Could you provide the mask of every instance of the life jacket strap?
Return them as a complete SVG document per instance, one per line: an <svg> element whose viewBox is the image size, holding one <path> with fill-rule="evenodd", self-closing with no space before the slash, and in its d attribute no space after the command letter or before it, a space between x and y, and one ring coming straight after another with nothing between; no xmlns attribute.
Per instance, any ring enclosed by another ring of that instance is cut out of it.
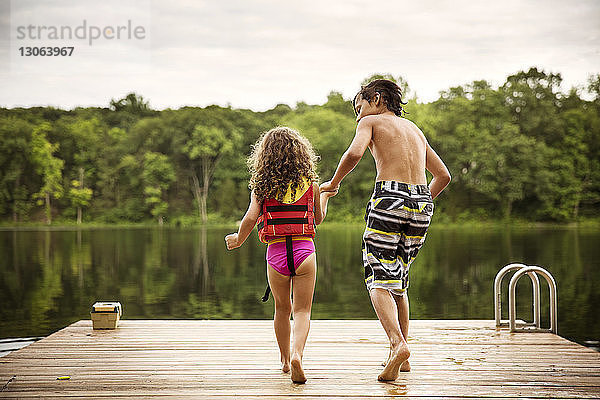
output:
<svg viewBox="0 0 600 400"><path fill-rule="evenodd" d="M266 212L297 212L308 211L308 205L290 205L284 204L286 205L278 205L266 206Z"/></svg>
<svg viewBox="0 0 600 400"><path fill-rule="evenodd" d="M261 302L267 302L269 298L269 295L271 291L268 281L267 284L266 288L265 293L261 300L263 301Z"/></svg>
<svg viewBox="0 0 600 400"><path fill-rule="evenodd" d="M288 269L290 272L290 276L293 276L292 277L296 275L295 271L293 253L293 243L292 236L286 236L286 251L287 265Z"/></svg>
<svg viewBox="0 0 600 400"><path fill-rule="evenodd" d="M308 224L308 218L279 218L275 219L272 219L266 220L263 222L262 220L258 225L258 231L262 230L265 224L270 225L274 225L297 224L301 225L305 224Z"/></svg>
<svg viewBox="0 0 600 400"><path fill-rule="evenodd" d="M290 276L294 276L296 275L295 271L293 255L293 241L292 236L285 236L286 244L286 261L288 269L290 272ZM265 293L261 300L264 302L268 301L271 290L269 285L267 282Z"/></svg>

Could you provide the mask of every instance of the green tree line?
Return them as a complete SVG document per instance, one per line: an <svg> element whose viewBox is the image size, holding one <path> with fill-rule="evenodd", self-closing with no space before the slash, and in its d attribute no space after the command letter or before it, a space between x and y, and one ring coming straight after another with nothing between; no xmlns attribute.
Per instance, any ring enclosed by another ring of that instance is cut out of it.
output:
<svg viewBox="0 0 600 400"><path fill-rule="evenodd" d="M142 96L132 93L121 99L111 101L108 107L91 107L68 110L46 107L0 109L0 218L6 223L68 221L114 223L155 221L159 224L192 224L239 219L248 203L248 174L245 162L252 145L262 132L280 124L297 129L310 140L321 158L318 171L323 180L331 177L341 155L352 140L356 123L350 100L333 90L323 105L311 105L301 102L292 107L282 104L263 112L216 106L153 110ZM598 215L600 208L600 74L592 75L584 87L561 91L561 75L532 68L510 75L498 88L483 79L442 91L436 101L420 103L403 78L389 75L382 76L397 81L408 96L407 117L418 125L447 164L454 179L437 203L438 217L450 221L519 218L524 220L565 222ZM333 220L359 220L372 189L375 170L371 156L367 154L332 201L329 218Z"/></svg>

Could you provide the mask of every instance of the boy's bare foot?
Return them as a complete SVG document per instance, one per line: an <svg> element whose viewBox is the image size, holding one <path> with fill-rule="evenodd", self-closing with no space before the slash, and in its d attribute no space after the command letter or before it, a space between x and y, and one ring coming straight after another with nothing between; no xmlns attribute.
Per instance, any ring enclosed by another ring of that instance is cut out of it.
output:
<svg viewBox="0 0 600 400"><path fill-rule="evenodd" d="M401 371L399 372L410 372L411 370L411 368L409 360L405 360L401 365L399 370ZM385 367L389 361L389 355L388 357L385 361L380 364Z"/></svg>
<svg viewBox="0 0 600 400"><path fill-rule="evenodd" d="M389 360L391 356L391 348L390 350L386 359L387 360L385 360L381 363L382 364L380 365L385 367L389 361Z"/></svg>
<svg viewBox="0 0 600 400"><path fill-rule="evenodd" d="M407 360L403 362L400 367L400 372L410 372L411 370L411 368L409 360Z"/></svg>
<svg viewBox="0 0 600 400"><path fill-rule="evenodd" d="M291 380L295 383L305 384L306 380L307 380L305 376L304 371L302 367L302 362L299 356L295 354L292 358L291 363Z"/></svg>
<svg viewBox="0 0 600 400"><path fill-rule="evenodd" d="M408 360L410 353L406 343L402 343L392 350L391 355L384 369L380 375L379 373L378 380L381 381L392 381L398 378L399 371L401 364Z"/></svg>

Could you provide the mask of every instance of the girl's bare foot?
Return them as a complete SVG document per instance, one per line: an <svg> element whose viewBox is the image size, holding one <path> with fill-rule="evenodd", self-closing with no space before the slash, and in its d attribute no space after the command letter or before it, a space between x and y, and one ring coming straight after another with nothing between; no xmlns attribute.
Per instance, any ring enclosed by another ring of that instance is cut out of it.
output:
<svg viewBox="0 0 600 400"><path fill-rule="evenodd" d="M410 352L406 343L401 343L396 347L392 350L391 355L385 367L381 373L378 377L378 381L392 381L398 378L399 371L401 364L408 360Z"/></svg>
<svg viewBox="0 0 600 400"><path fill-rule="evenodd" d="M281 362L281 368L283 373L288 373L290 370L290 365L289 354L287 358L282 355L281 356L280 360Z"/></svg>
<svg viewBox="0 0 600 400"><path fill-rule="evenodd" d="M298 355L294 355L292 358L291 363L291 378L294 383L297 383L304 384L307 380L305 376L304 371L302 367L302 363L301 359Z"/></svg>

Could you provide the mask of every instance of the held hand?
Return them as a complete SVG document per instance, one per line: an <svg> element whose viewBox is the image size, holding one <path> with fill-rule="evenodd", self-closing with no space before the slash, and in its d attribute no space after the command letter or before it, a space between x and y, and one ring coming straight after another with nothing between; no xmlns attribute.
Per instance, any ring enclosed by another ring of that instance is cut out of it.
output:
<svg viewBox="0 0 600 400"><path fill-rule="evenodd" d="M240 245L238 239L238 233L234 233L227 235L225 238L226 245L228 250L231 250L241 246Z"/></svg>
<svg viewBox="0 0 600 400"><path fill-rule="evenodd" d="M328 181L326 182L325 182L320 185L320 191L323 192L334 192L333 196L334 195L337 194L338 188L339 190L339 185L335 186L330 182L332 181Z"/></svg>
<svg viewBox="0 0 600 400"><path fill-rule="evenodd" d="M336 191L326 191L328 192L321 191L320 195L323 196L327 197L325 198L330 198L338 194L338 190L334 190Z"/></svg>

